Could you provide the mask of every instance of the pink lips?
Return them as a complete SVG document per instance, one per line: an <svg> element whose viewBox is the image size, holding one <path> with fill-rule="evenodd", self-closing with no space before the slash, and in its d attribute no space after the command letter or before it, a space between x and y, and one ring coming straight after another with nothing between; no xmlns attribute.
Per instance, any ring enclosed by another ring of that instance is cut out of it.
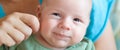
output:
<svg viewBox="0 0 120 50"><path fill-rule="evenodd" d="M54 32L55 39L56 38L61 40L70 39L70 36L65 35L60 33L56 33Z"/></svg>

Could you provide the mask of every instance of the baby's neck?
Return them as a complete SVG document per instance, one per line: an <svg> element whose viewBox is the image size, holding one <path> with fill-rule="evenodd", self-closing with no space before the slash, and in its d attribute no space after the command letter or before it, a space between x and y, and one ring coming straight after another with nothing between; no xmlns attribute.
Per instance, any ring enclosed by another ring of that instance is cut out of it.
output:
<svg viewBox="0 0 120 50"><path fill-rule="evenodd" d="M38 32L35 36L36 40L42 45L53 50L65 50L65 48L60 48L54 47L50 45L48 45L50 44L46 42L42 36L41 38L41 36Z"/></svg>

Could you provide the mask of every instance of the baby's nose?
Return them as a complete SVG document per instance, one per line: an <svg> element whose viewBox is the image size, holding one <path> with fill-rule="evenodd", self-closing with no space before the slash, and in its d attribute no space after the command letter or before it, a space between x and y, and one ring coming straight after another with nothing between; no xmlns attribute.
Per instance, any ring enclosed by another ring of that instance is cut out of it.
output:
<svg viewBox="0 0 120 50"><path fill-rule="evenodd" d="M70 23L70 21L68 20L64 20L60 22L58 26L60 28L66 30L71 30Z"/></svg>

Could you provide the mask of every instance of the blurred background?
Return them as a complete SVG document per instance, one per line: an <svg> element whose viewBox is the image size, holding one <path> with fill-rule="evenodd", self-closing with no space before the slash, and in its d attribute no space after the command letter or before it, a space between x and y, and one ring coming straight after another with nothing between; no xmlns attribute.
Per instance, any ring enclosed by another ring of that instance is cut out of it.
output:
<svg viewBox="0 0 120 50"><path fill-rule="evenodd" d="M110 19L112 26L114 34L117 47L117 50L120 50L120 0L116 0L115 5L114 3L113 8L111 14Z"/></svg>

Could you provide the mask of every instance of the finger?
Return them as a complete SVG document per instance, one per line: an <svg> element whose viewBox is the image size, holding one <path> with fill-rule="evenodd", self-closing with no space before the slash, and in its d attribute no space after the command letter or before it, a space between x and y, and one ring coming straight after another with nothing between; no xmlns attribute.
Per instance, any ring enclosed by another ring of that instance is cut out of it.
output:
<svg viewBox="0 0 120 50"><path fill-rule="evenodd" d="M22 13L15 12L13 15L10 16L14 16L20 18L20 20L21 20L31 27L33 30L33 31L37 32L39 29L40 24L38 18L35 16L30 14Z"/></svg>
<svg viewBox="0 0 120 50"><path fill-rule="evenodd" d="M21 32L25 35L25 39L26 39L31 35L32 31L32 29L21 21L20 19L16 18L11 18L6 21L6 22L10 23L12 25Z"/></svg>
<svg viewBox="0 0 120 50"><path fill-rule="evenodd" d="M5 32L6 31L0 30L0 37L1 43L6 45L7 46L11 46L15 45L15 41Z"/></svg>
<svg viewBox="0 0 120 50"><path fill-rule="evenodd" d="M20 19L27 24L33 29L33 31L37 32L39 29L40 24L38 18L35 16L29 14L26 14L22 15L22 17Z"/></svg>
<svg viewBox="0 0 120 50"><path fill-rule="evenodd" d="M13 27L13 26L6 22L3 23L4 25L2 28L7 31L8 35L15 41L16 41L17 44L21 43L25 38L24 34L19 31Z"/></svg>

